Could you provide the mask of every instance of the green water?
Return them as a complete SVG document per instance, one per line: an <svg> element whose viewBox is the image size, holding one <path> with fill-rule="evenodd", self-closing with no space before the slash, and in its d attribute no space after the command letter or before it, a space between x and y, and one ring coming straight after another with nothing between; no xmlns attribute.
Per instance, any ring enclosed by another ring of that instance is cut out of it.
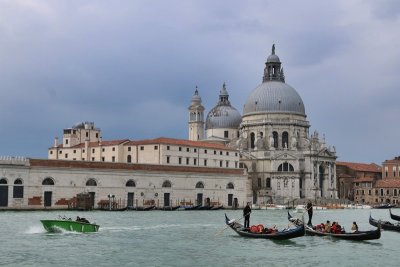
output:
<svg viewBox="0 0 400 267"><path fill-rule="evenodd" d="M1 229L0 266L336 266L398 266L400 247L400 233L383 230L381 239L361 242L337 240L326 237L315 237L307 236L285 241L277 241L241 238L230 229L225 228L224 215L225 211L230 218L241 218L241 211L221 210L217 211L141 211L107 212L102 211L84 212L61 211L45 212L0 212ZM353 220L357 221L360 230L375 229L368 222L369 212L377 219L390 220L389 210L329 210L325 211L314 211L313 224L328 220L337 221L349 231ZM99 232L86 234L69 232L54 234L45 233L39 219L56 219L59 214L74 218L78 216L88 218L101 226ZM257 210L252 213L250 224L276 224L280 229L288 225L286 210ZM394 209L393 213L400 214L400 209Z"/></svg>

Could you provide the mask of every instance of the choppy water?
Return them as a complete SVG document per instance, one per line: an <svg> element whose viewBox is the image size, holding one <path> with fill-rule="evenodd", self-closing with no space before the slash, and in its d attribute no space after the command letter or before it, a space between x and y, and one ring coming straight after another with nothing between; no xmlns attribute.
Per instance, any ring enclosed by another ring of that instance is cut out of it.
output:
<svg viewBox="0 0 400 267"><path fill-rule="evenodd" d="M1 239L0 252L0 265L7 266L157 266L314 266L398 266L400 255L400 233L384 231L380 240L358 242L306 236L286 241L277 241L241 238L230 229L225 229L224 214L226 212L230 218L241 218L241 211L221 211L149 211L103 212L99 211L87 212L58 211L48 212L0 212L0 235ZM326 211L315 211L313 221L317 223L329 220L339 222L349 230L352 222L357 220L360 230L374 229L368 223L369 212L372 212L373 218L390 220L389 210L330 210ZM39 219L56 219L59 215L64 215L74 218L78 216L85 217L99 224L101 229L98 233L82 234L69 232L53 234L45 233ZM257 210L252 213L251 224L276 224L280 229L288 225L286 210ZM400 214L400 209L394 209L393 213Z"/></svg>

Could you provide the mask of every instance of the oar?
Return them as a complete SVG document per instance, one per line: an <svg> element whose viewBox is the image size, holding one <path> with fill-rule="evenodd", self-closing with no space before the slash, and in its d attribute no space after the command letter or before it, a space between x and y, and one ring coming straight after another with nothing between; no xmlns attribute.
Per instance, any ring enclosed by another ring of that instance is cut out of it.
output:
<svg viewBox="0 0 400 267"><path fill-rule="evenodd" d="M220 234L225 230L230 227L230 223L231 224L238 221L242 219L246 216L250 214L250 213L244 215L238 219L232 219L228 221L229 225L228 225L224 228L215 234L215 236L219 235Z"/></svg>

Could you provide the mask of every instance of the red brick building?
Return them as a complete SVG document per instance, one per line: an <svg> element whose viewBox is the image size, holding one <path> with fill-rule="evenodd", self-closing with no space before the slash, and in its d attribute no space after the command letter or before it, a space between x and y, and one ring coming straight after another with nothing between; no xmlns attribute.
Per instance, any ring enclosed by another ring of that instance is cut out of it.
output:
<svg viewBox="0 0 400 267"><path fill-rule="evenodd" d="M366 183L372 181L378 180L382 178L382 169L379 165L372 163L367 164L363 163L343 162L338 161L336 164L336 173L338 180L337 187L339 199L344 199L355 200L355 193L354 188L355 184L354 182L359 179L360 183ZM361 184L366 185L368 184Z"/></svg>
<svg viewBox="0 0 400 267"><path fill-rule="evenodd" d="M395 157L395 158L391 160L386 160L384 163L383 161L382 174L382 178L385 179L400 179L400 157Z"/></svg>

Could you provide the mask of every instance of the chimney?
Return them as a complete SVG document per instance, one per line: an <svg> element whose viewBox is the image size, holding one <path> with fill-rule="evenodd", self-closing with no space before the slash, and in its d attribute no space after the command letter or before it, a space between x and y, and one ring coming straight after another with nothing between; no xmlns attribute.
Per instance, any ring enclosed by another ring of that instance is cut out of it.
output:
<svg viewBox="0 0 400 267"><path fill-rule="evenodd" d="M54 147L58 147L58 137L55 137L54 140Z"/></svg>

